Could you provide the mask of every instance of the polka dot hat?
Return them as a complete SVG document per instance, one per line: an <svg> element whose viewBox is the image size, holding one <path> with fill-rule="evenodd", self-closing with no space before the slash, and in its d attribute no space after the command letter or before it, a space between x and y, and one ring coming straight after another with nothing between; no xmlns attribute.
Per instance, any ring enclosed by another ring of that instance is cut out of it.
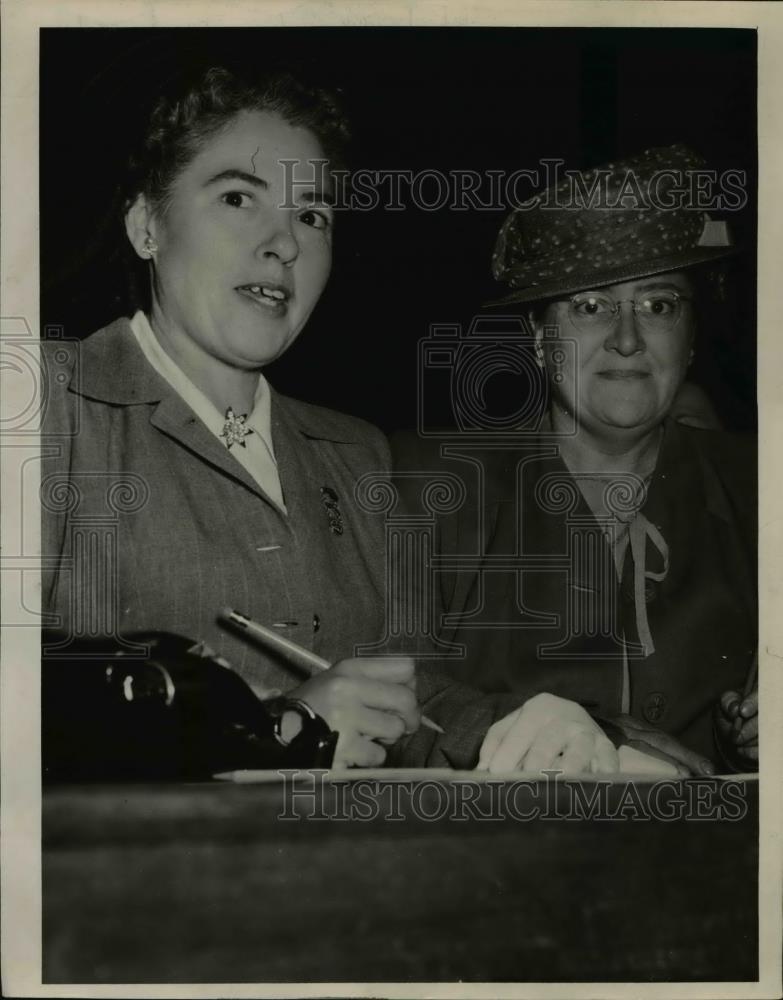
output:
<svg viewBox="0 0 783 1000"><path fill-rule="evenodd" d="M705 162L689 148L679 144L670 147L650 149L634 157L568 176L562 181L512 212L501 228L491 260L494 277L508 286L511 293L487 305L535 301L635 279L723 257L735 252L726 223L712 218L702 209L692 208L693 192L689 172L705 170Z"/></svg>

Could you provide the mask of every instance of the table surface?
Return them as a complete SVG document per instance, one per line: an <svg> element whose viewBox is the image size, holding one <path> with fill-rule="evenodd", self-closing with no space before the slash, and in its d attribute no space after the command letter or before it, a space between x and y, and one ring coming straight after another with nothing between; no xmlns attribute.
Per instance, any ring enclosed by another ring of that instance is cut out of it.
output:
<svg viewBox="0 0 783 1000"><path fill-rule="evenodd" d="M420 774L392 804L391 784L375 785L369 778L349 783L303 776L298 784L210 782L178 785L62 786L46 788L43 799L43 979L50 983L698 981L709 980L754 981L758 975L758 787L752 782L733 784L734 818L639 818L652 810L653 785L619 783L604 785L604 817L564 819L574 794L563 782L518 785L509 799L510 783L485 783L464 819L452 818L466 791L458 776ZM708 802L729 794L710 781L670 782L669 799ZM354 818L330 819L340 806ZM598 785L588 782L579 786L589 796Z"/></svg>

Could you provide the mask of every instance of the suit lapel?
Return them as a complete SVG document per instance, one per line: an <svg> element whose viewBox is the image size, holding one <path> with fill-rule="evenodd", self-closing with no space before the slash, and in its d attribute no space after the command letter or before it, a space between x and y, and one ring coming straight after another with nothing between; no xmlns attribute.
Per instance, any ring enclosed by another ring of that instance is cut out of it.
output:
<svg viewBox="0 0 783 1000"><path fill-rule="evenodd" d="M472 504L464 507L455 518L444 518L439 541L440 552L447 555L456 554L480 560L489 553L498 554L512 551L515 537L514 504L492 501L479 508ZM465 611L470 597L482 578L481 568L448 573L441 589L444 610L448 613L459 613Z"/></svg>
<svg viewBox="0 0 783 1000"><path fill-rule="evenodd" d="M272 435L280 477L284 492L284 499L291 522L298 523L299 514L306 505L305 493L312 478L313 469L307 462L303 462L301 454L302 437L301 430L286 408L286 400L273 391L272 400Z"/></svg>
<svg viewBox="0 0 783 1000"><path fill-rule="evenodd" d="M278 509L252 476L219 439L215 437L182 399L170 390L153 411L150 417L150 424L158 430L187 449L200 459L241 483L254 493L266 501L276 510Z"/></svg>
<svg viewBox="0 0 783 1000"><path fill-rule="evenodd" d="M74 370L69 388L73 392L117 406L135 406L156 403L150 415L150 425L185 448L198 458L239 482L279 512L277 507L220 439L216 438L183 400L146 360L127 319L120 319L89 337L81 346L79 363Z"/></svg>

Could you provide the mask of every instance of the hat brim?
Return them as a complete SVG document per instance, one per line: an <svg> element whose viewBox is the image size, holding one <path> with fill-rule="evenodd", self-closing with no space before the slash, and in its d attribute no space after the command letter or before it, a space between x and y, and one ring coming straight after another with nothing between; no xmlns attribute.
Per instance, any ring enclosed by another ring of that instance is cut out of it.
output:
<svg viewBox="0 0 783 1000"><path fill-rule="evenodd" d="M530 303L564 296L609 285L685 268L734 255L740 252L741 248L736 246L696 247L686 253L679 253L649 261L587 272L583 270L561 275L556 281L522 287L507 295L484 303L484 307L494 307L517 303Z"/></svg>

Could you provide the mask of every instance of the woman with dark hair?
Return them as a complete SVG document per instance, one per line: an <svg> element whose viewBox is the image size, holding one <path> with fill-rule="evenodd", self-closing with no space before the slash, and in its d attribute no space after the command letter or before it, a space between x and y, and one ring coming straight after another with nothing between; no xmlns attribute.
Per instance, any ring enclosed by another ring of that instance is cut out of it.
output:
<svg viewBox="0 0 783 1000"><path fill-rule="evenodd" d="M757 620L755 574L755 450L752 439L677 421L675 405L693 355L694 338L712 267L734 252L726 223L677 201L677 189L704 163L686 147L671 146L587 172L578 179L588 202L576 200L570 181L512 213L500 231L493 259L494 276L509 287L498 305L523 312L545 388L539 422L487 456L482 495L440 525L445 556L483 554L480 570L441 575L450 624L443 638L466 645L467 655L438 687L435 674L419 686L424 710L446 728L448 738L417 732L405 751L435 763L508 769L595 769L607 733L641 748L663 753L686 772L755 766L758 756L756 669ZM446 464L451 474L473 475L473 464L455 448ZM485 702L454 694L456 679L483 691ZM521 706L509 712L509 700L516 697Z"/></svg>
<svg viewBox="0 0 783 1000"><path fill-rule="evenodd" d="M384 604L383 525L358 507L353 486L364 473L389 470L388 450L382 434L361 421L283 397L268 386L262 370L295 342L328 281L332 254L331 169L340 164L349 131L336 98L284 74L250 82L223 68L210 68L199 79L158 100L128 173L123 219L129 245L142 270L137 311L86 338L78 349L57 341L42 344L50 393L43 430L44 608L52 623L71 637L124 636L151 629L201 639L259 691L287 693L307 705L339 733L335 764L374 765L384 761L383 745L419 724L410 659L348 659L357 645L381 636ZM336 666L300 684L279 661L224 627L217 618L226 604L235 607ZM293 710L284 717L283 738L293 737L302 721Z"/></svg>

